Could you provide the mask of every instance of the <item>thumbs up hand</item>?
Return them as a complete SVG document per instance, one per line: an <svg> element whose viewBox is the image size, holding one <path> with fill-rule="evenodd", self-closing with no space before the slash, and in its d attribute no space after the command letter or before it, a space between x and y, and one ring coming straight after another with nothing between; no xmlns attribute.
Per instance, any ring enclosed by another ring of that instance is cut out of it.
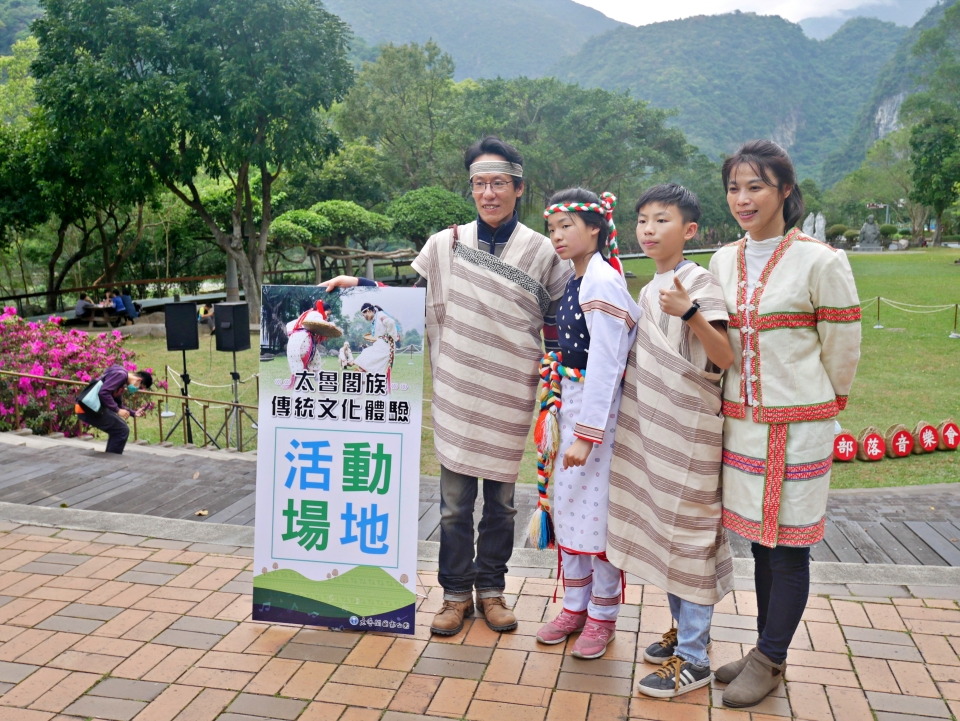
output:
<svg viewBox="0 0 960 721"><path fill-rule="evenodd" d="M679 317L683 315L691 308L693 304L682 283L674 276L674 287L671 289L664 288L659 291L659 301L661 310L668 315Z"/></svg>

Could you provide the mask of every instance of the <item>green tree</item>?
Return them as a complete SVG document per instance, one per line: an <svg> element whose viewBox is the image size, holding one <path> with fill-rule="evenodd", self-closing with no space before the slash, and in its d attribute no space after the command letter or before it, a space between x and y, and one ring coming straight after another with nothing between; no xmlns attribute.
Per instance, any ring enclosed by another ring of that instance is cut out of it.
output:
<svg viewBox="0 0 960 721"><path fill-rule="evenodd" d="M204 220L213 242L237 264L253 318L259 317L260 291L272 214L272 184L290 164L315 159L334 147L333 137L319 108L327 108L340 99L354 76L346 54L347 27L311 0L187 0L172 7L167 0L48 0L45 15L34 23L41 50L34 66L38 100L59 130L73 139L84 163L94 167L105 158L165 187ZM232 193L230 224L219 224L197 188L202 175L223 182Z"/></svg>
<svg viewBox="0 0 960 721"><path fill-rule="evenodd" d="M799 186L802 193L805 206L805 212L816 214L823 210L822 193L816 181L811 178L807 178L800 182Z"/></svg>
<svg viewBox="0 0 960 721"><path fill-rule="evenodd" d="M30 72L30 65L36 59L38 45L36 38L30 37L14 43L11 56L0 56L0 123L24 127L35 104L34 88L35 81Z"/></svg>
<svg viewBox="0 0 960 721"><path fill-rule="evenodd" d="M580 185L600 192L648 177L653 173L685 162L690 150L681 131L667 126L668 114L626 94L564 83L554 78L529 79L519 78L511 80L496 79L464 84L464 111L460 117L461 146L473 141L480 135L493 133L516 145L524 155L528 203L542 203L558 189Z"/></svg>
<svg viewBox="0 0 960 721"><path fill-rule="evenodd" d="M940 106L911 128L910 135L913 169L912 177L914 186L911 199L931 207L936 220L936 229L932 245L940 245L942 241L944 212L958 200L960 188L960 138L958 134L959 114L951 108Z"/></svg>
<svg viewBox="0 0 960 721"><path fill-rule="evenodd" d="M331 200L318 203L311 207L310 211L324 217L331 224L331 230L327 238L330 244L345 247L352 241L364 250L368 250L371 241L388 235L392 228L392 221L386 216L369 211L350 201ZM312 248L308 250L314 257L319 280L323 267L322 255L318 249ZM353 275L352 260L346 260L346 274Z"/></svg>
<svg viewBox="0 0 960 721"><path fill-rule="evenodd" d="M910 143L910 131L906 129L896 132L877 142L871 147L859 169L845 177L824 195L825 214L832 220L842 220L845 224L860 226L865 218L865 204L873 202L889 204L891 212L891 219L910 222L913 229L913 237L919 237L929 215L929 207L911 198L914 185Z"/></svg>
<svg viewBox="0 0 960 721"><path fill-rule="evenodd" d="M322 200L347 200L355 202L369 209L385 201L387 197L382 171L384 159L379 150L362 138L356 141L350 141L335 155L328 158L321 167L301 165L291 170L282 186L286 196L285 204L289 207L307 207Z"/></svg>
<svg viewBox="0 0 960 721"><path fill-rule="evenodd" d="M414 244L416 249L420 250L431 235L453 224L465 224L476 218L476 210L474 205L457 194L440 187L430 186L410 191L395 200L387 207L386 214L394 221L393 230L396 235Z"/></svg>
<svg viewBox="0 0 960 721"><path fill-rule="evenodd" d="M458 89L453 80L454 62L434 42L429 41L422 46L415 43L397 46L390 44L382 46L377 61L363 65L356 82L337 112L336 127L349 139L367 138L381 150L384 160L384 180L394 190L415 188L435 184L448 175L447 158L457 150L453 143L453 123L457 108Z"/></svg>

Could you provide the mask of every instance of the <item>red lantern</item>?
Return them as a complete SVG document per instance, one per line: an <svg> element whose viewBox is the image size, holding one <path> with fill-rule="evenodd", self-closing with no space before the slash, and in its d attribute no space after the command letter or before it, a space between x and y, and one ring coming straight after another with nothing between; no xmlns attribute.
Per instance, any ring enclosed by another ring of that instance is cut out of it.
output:
<svg viewBox="0 0 960 721"><path fill-rule="evenodd" d="M934 452L937 448L939 441L939 437L936 428L928 424L924 424L916 429L915 444L916 452L921 453L927 453Z"/></svg>
<svg viewBox="0 0 960 721"><path fill-rule="evenodd" d="M861 459L868 461L878 461L882 459L886 452L886 444L882 436L877 432L870 432L863 436L860 452Z"/></svg>
<svg viewBox="0 0 960 721"><path fill-rule="evenodd" d="M912 436L909 431L905 429L897 430L891 437L890 452L893 457L901 458L908 456L912 453L914 445L914 441Z"/></svg>
<svg viewBox="0 0 960 721"><path fill-rule="evenodd" d="M956 450L960 444L960 428L954 421L947 421L941 424L940 433L940 441L939 446L941 450Z"/></svg>
<svg viewBox="0 0 960 721"><path fill-rule="evenodd" d="M855 437L847 431L843 431L836 436L834 444L834 459L843 462L848 462L853 460L856 456L858 445Z"/></svg>

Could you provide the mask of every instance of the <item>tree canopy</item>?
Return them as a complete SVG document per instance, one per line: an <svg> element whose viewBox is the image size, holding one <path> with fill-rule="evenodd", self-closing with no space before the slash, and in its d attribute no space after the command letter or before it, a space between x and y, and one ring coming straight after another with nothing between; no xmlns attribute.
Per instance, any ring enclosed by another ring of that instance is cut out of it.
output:
<svg viewBox="0 0 960 721"><path fill-rule="evenodd" d="M417 250L421 249L428 238L435 233L454 224L464 224L473 220L476 216L475 206L460 195L436 186L429 186L409 191L396 199L387 207L386 213L393 221L393 230L396 235L414 244Z"/></svg>
<svg viewBox="0 0 960 721"><path fill-rule="evenodd" d="M336 144L320 110L341 99L354 75L346 56L347 27L311 0L186 0L174 6L164 0L107 0L95 4L81 0L48 0L47 13L34 24L41 51L34 65L38 99L59 129L81 146L86 159L102 159L136 169L144 184L155 183L165 187L202 218L216 244L237 262L253 317L259 316L259 295L272 211L272 184L289 164L323 156ZM222 227L207 208L196 184L201 173L228 186L233 196L230 226ZM254 195L259 199L259 218L255 218Z"/></svg>

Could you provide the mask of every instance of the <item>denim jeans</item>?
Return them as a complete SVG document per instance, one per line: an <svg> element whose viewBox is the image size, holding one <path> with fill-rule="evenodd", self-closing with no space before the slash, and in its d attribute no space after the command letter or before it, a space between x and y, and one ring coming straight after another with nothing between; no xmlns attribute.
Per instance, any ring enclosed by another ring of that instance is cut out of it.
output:
<svg viewBox="0 0 960 721"><path fill-rule="evenodd" d="M714 605L701 605L687 601L668 593L668 600L672 616L677 622L678 642L675 655L697 666L710 666L710 662L707 652L707 645L709 641Z"/></svg>
<svg viewBox="0 0 960 721"><path fill-rule="evenodd" d="M810 547L797 547L781 546L770 548L752 542L752 551L755 561L755 587L757 596L759 637L757 646L761 652L774 662L781 663L786 660L789 645L799 625L808 599L810 580Z"/></svg>
<svg viewBox="0 0 960 721"><path fill-rule="evenodd" d="M444 600L467 600L475 588L480 598L498 596L503 593L508 562L512 554L516 510L514 506L514 484L483 480L483 507L475 552L473 514L479 486L479 478L456 473L441 466L440 486L441 494L440 548L439 553L439 583L444 589Z"/></svg>

